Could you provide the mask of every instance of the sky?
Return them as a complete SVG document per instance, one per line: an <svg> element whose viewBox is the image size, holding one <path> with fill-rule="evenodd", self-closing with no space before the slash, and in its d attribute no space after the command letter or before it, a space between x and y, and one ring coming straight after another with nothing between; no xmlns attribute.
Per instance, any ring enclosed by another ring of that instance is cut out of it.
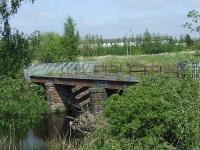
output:
<svg viewBox="0 0 200 150"><path fill-rule="evenodd" d="M76 23L76 27L82 37L88 34L96 34L101 35L105 38L117 38L125 36L141 34L147 29L152 33L168 34L169 35L178 36L181 34L191 33L181 26L187 21L187 14L189 11L194 9L199 10L200 6L200 0L36 0L35 5L28 2L24 2L17 14L11 17L11 21L12 27L29 34L37 30L43 32L56 32L63 35L64 27L64 23L69 15L73 18ZM191 36L196 36L198 35L192 32Z"/></svg>

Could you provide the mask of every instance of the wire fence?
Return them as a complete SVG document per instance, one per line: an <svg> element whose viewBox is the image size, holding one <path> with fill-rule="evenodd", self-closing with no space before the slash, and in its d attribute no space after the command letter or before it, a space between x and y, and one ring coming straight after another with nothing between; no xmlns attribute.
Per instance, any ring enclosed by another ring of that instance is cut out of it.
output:
<svg viewBox="0 0 200 150"><path fill-rule="evenodd" d="M178 72L181 74L183 74L186 68L189 68L190 72L191 70L192 78L196 80L196 79L200 79L200 61L183 61L181 62L180 62L176 65L178 66L177 69L178 67Z"/></svg>

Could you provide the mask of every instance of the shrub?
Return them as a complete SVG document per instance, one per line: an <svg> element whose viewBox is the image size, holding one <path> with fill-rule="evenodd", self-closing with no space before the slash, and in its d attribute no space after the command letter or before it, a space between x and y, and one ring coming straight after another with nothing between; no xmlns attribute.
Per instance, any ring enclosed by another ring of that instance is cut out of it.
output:
<svg viewBox="0 0 200 150"><path fill-rule="evenodd" d="M45 112L47 109L47 105L44 99L43 90L40 86L33 84L24 84L23 80L21 79L15 79L8 77L1 79L0 84L0 114L18 114L16 113L25 114L29 114L29 115L37 113Z"/></svg>
<svg viewBox="0 0 200 150"><path fill-rule="evenodd" d="M192 80L188 75L182 80L179 80L175 77L162 75L164 76L157 76L144 78L142 82L135 86L128 88L123 96L115 95L108 99L106 103L106 108L105 113L109 120L109 134L120 139L124 139L133 140L133 149L194 149L198 147L199 134L198 133L199 128L198 119L199 104L198 99L198 86L197 82Z"/></svg>
<svg viewBox="0 0 200 150"><path fill-rule="evenodd" d="M177 52L182 51L184 50L184 46L180 45L170 44L172 43L164 44L160 43L162 42L153 42L155 43L151 42L152 43L148 42L150 43L145 43L142 45L142 49L143 53L148 54L156 54L166 52Z"/></svg>
<svg viewBox="0 0 200 150"><path fill-rule="evenodd" d="M8 77L4 77L6 78L1 78L0 85L0 141L3 136L8 136L6 135L13 136L8 138L17 138L16 140L20 139L20 137L23 137L27 132L27 131L41 120L41 113L43 113L47 111L47 104L45 101L43 88L37 85L33 84L27 84L21 79L15 79Z"/></svg>

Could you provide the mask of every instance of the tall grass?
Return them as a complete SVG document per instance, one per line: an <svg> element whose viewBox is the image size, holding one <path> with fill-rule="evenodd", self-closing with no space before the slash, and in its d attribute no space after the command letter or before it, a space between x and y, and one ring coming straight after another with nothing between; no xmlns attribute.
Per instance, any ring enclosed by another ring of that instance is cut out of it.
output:
<svg viewBox="0 0 200 150"><path fill-rule="evenodd" d="M130 56L132 55L124 56L112 56L112 55L97 57L79 57L79 60L85 60L96 61L100 63L100 64L111 65L121 64L123 66L127 65L128 63L134 65L156 65L169 66L173 66L177 64L177 62L187 60L200 60L200 55L198 55L194 52L181 52L177 53L166 53L154 55L140 55Z"/></svg>

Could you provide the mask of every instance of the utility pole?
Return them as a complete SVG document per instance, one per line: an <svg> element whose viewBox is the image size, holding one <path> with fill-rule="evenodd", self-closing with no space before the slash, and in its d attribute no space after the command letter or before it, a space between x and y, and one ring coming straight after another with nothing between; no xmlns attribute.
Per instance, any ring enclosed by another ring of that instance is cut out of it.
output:
<svg viewBox="0 0 200 150"><path fill-rule="evenodd" d="M131 36L131 27L130 29L130 37L129 41L130 47L130 55L131 53L131 45L132 41Z"/></svg>
<svg viewBox="0 0 200 150"><path fill-rule="evenodd" d="M129 53L129 49L128 51L129 47L128 42L128 36L126 40L127 46L127 56Z"/></svg>
<svg viewBox="0 0 200 150"><path fill-rule="evenodd" d="M127 55L129 54L129 50L128 39L128 35L127 33L124 37L124 41L123 39L124 43L124 46L126 46L126 49L127 53L126 51Z"/></svg>

